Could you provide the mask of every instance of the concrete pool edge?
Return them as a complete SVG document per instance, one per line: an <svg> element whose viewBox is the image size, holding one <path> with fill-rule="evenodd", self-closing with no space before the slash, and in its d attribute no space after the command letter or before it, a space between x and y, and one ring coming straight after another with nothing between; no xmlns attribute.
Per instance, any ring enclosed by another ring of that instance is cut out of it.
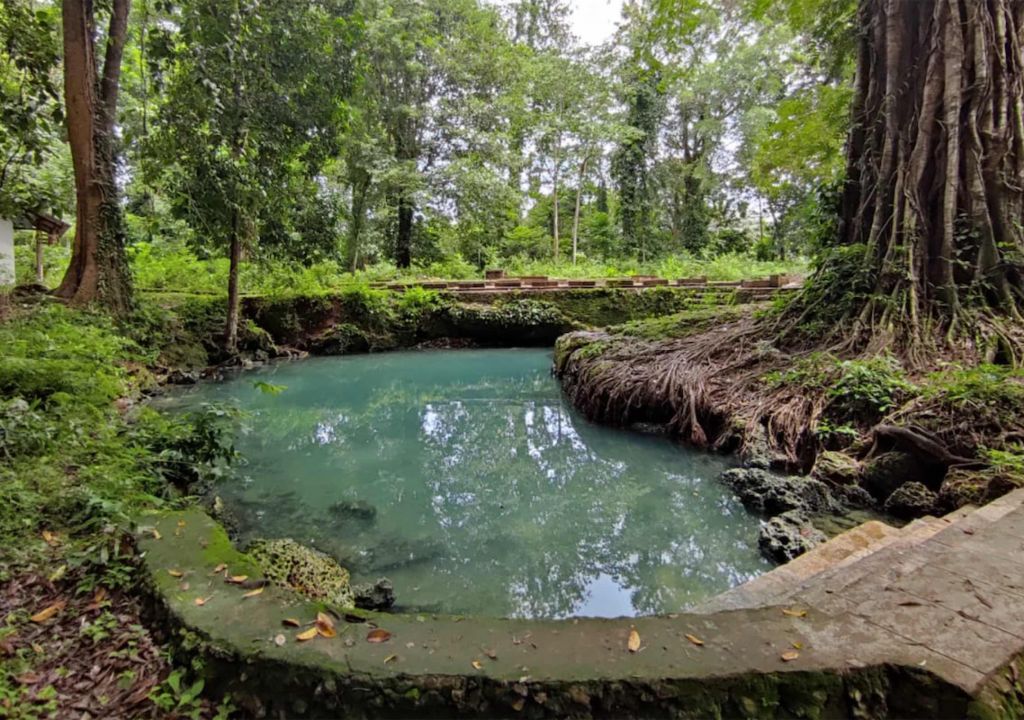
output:
<svg viewBox="0 0 1024 720"><path fill-rule="evenodd" d="M999 646L1005 657L986 658L992 669L971 667L909 634L893 631L856 612L823 613L812 605L763 607L712 613L606 620L585 619L548 621L357 613L365 622L337 621L337 637L298 642L299 629L281 624L288 617L310 622L324 606L273 586L254 596L210 571L225 563L233 574L254 574L252 562L232 547L224 530L203 512L194 509L149 515L140 519L138 540L153 611L174 634L179 651L203 658L208 686L232 693L237 703L255 714L408 717L463 715L493 717L730 717L967 716L1011 716L1010 707L1018 699L1016 660L1024 646ZM389 641L377 644L365 640L372 623L392 633ZM641 638L640 652L630 652L626 644L634 628Z"/></svg>

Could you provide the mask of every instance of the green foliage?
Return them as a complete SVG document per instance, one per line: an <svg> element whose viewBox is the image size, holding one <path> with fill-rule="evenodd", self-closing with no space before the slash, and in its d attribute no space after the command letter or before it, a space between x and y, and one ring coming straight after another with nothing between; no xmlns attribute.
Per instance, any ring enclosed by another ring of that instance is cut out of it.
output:
<svg viewBox="0 0 1024 720"><path fill-rule="evenodd" d="M197 720L202 716L203 708L200 702L200 697L205 685L204 679L199 678L187 686L183 684L187 672L181 669L176 669L170 673L166 680L152 691L149 697L160 710L178 717L184 717Z"/></svg>
<svg viewBox="0 0 1024 720"><path fill-rule="evenodd" d="M78 313L56 303L46 304L33 314L14 318L0 326L0 345L3 349L3 362L0 366L0 397L22 396L29 400L62 403L74 398L88 403L99 404L113 400L122 390L127 377L121 365L125 359L143 360L143 353L133 342L115 332L112 321L106 315Z"/></svg>
<svg viewBox="0 0 1024 720"><path fill-rule="evenodd" d="M0 131L0 217L14 217L27 209L39 209L57 204L62 188L49 180L39 167L53 157L63 122L63 109L59 100L56 70L60 59L59 30L59 14L56 6L48 5L38 8L27 0L6 0L0 8L0 115L3 119Z"/></svg>
<svg viewBox="0 0 1024 720"><path fill-rule="evenodd" d="M788 370L769 373L764 377L765 382L774 386L788 385L824 393L829 400L828 414L819 426L818 432L842 436L849 435L849 424L875 421L883 414L893 409L918 393L920 389L909 381L905 371L896 359L887 355L867 359L839 360L827 353L811 353L795 362Z"/></svg>
<svg viewBox="0 0 1024 720"><path fill-rule="evenodd" d="M876 417L892 409L917 392L918 388L906 379L906 373L896 359L888 355L864 360L849 360L838 363L838 376L828 393L832 401L831 410L840 417L859 418L869 418Z"/></svg>

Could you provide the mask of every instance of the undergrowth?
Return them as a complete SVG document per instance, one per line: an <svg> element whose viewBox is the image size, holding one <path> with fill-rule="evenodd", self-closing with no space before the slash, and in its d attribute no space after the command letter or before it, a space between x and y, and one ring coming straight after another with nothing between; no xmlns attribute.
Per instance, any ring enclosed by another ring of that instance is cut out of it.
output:
<svg viewBox="0 0 1024 720"><path fill-rule="evenodd" d="M148 333L154 317L137 316L118 326L106 317L46 302L32 307L10 307L8 317L0 322L0 581L14 587L41 578L65 598L91 597L136 587L136 567L131 533L134 519L144 509L185 502L198 485L215 481L233 459L234 412L213 406L182 416L165 416L133 400L154 382L146 366L159 357L158 337ZM36 700L53 689L49 685L28 697L16 679L31 676L36 663L49 663L44 651L0 659L0 716L30 717L52 705L41 717L67 712L55 696L51 705L38 705ZM0 639L37 626L28 617L38 606L7 615ZM104 641L115 628L86 623L83 615L82 642L92 645ZM85 602L68 604L68 614Z"/></svg>

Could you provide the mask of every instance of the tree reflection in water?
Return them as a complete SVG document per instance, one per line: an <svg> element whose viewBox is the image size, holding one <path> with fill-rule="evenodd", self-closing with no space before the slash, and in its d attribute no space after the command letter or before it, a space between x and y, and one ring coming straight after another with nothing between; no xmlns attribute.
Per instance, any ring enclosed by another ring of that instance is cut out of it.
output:
<svg viewBox="0 0 1024 720"><path fill-rule="evenodd" d="M726 465L723 459L686 450L664 440L593 426L571 410L549 372L550 354L531 350L405 352L401 353L312 360L264 369L259 378L288 388L276 397L255 391L250 373L228 382L191 388L182 403L232 399L250 413L238 447L249 462L223 491L226 503L238 513L242 533L251 536L288 536L317 545L350 565L357 580L388 574L402 604L455 613L544 617L674 612L754 576L768 568L755 549L757 524L715 479ZM330 511L340 501L361 501L377 508L374 521Z"/></svg>

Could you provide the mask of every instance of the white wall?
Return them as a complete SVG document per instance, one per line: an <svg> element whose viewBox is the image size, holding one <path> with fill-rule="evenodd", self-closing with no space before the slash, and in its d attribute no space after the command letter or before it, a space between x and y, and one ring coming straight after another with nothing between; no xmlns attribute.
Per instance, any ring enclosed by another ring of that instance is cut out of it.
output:
<svg viewBox="0 0 1024 720"><path fill-rule="evenodd" d="M13 285L15 281L14 236L13 224L10 220L0 218L0 285Z"/></svg>

